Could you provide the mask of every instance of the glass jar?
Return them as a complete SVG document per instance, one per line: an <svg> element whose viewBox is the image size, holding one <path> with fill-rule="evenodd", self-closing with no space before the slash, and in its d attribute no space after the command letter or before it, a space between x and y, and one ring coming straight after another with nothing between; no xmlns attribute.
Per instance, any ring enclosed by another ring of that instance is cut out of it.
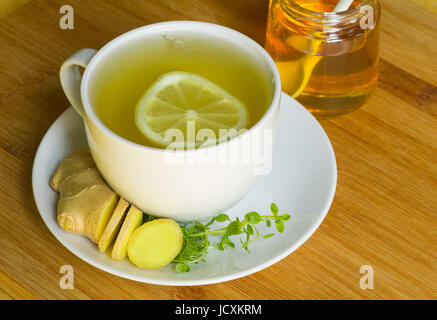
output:
<svg viewBox="0 0 437 320"><path fill-rule="evenodd" d="M318 118L333 116L348 113L362 106L369 98L377 84L378 66L380 5L378 0L355 0L348 11L333 13L334 8L339 0L270 0L265 48L271 55L277 64L281 77L283 91L294 97Z"/></svg>

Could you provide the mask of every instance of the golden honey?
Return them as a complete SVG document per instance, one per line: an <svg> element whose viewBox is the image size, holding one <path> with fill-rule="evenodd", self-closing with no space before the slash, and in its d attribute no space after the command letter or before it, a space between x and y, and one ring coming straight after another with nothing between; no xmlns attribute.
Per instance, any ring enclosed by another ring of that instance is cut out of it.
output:
<svg viewBox="0 0 437 320"><path fill-rule="evenodd" d="M378 0L355 0L348 11L337 13L331 12L339 0L271 0L270 4L265 47L277 64L281 77L283 91L294 97L316 116L320 118L348 113L362 106L369 98L377 83L378 70L379 32L380 8Z"/></svg>

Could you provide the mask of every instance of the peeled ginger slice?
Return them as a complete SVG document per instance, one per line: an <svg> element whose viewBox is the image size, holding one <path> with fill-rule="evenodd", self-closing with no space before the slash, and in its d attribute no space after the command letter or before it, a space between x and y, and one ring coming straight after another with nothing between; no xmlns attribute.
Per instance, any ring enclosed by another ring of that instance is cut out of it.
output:
<svg viewBox="0 0 437 320"><path fill-rule="evenodd" d="M134 206L132 204L129 210L123 223L114 245L111 256L113 260L120 261L126 257L127 253L127 247L129 239L132 233L142 224L143 220L143 213Z"/></svg>
<svg viewBox="0 0 437 320"><path fill-rule="evenodd" d="M135 230L130 239L128 244L127 251L129 259L137 267L149 269L156 269L164 266L170 263L178 254L182 248L183 238L183 234L181 228L175 221L168 219L157 219L146 223Z"/></svg>
<svg viewBox="0 0 437 320"><path fill-rule="evenodd" d="M99 241L99 252L105 252L112 242L119 231L126 214L129 204L127 201L122 198L121 197L101 237Z"/></svg>

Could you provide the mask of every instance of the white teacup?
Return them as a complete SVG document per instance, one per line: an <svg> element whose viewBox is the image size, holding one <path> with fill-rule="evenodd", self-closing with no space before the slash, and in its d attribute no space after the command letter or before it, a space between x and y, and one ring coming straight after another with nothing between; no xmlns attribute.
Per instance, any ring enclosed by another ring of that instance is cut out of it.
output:
<svg viewBox="0 0 437 320"><path fill-rule="evenodd" d="M60 71L60 79L66 95L73 106L84 119L88 143L97 166L106 180L117 193L146 213L154 216L167 217L180 221L203 220L228 208L245 196L254 185L259 175L268 173L271 165L271 151L279 112L281 85L278 71L273 61L266 51L254 41L241 33L222 26L201 22L177 21L153 24L130 31L111 41L100 50L84 49L78 51L64 62ZM199 149L169 151L140 145L127 140L110 131L97 116L89 97L89 83L95 75L96 66L105 63L110 67L111 54L116 47L127 46L133 42L142 41L164 34L171 34L173 30L188 37L193 34L204 38L208 41L219 39L243 52L251 58L255 58L257 67L262 68L272 88L271 103L264 115L253 127L229 141ZM82 78L78 66L86 68ZM255 154L263 150L261 157Z"/></svg>

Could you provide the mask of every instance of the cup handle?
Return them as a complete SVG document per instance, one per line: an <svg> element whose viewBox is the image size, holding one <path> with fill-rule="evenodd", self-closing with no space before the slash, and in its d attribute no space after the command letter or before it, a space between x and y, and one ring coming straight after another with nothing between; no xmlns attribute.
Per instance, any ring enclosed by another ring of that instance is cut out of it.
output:
<svg viewBox="0 0 437 320"><path fill-rule="evenodd" d="M97 52L97 50L85 48L80 50L75 53L65 61L62 65L60 69L60 79L62 87L69 101L76 111L84 118L84 110L81 98L81 94L80 90L81 86L81 80L82 78L79 67L86 68L88 64L92 58Z"/></svg>

